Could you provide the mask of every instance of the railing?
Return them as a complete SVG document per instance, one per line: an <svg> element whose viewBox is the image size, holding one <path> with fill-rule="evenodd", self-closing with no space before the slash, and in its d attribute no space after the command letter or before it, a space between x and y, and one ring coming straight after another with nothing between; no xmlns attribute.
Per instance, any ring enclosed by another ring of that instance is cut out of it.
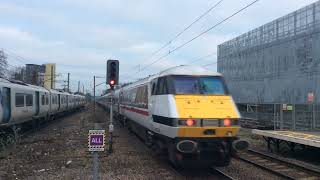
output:
<svg viewBox="0 0 320 180"><path fill-rule="evenodd" d="M302 130L315 131L320 131L320 104L238 104L239 109L244 120L248 119L258 121L254 123L259 123L259 126L273 127L274 130L299 130L304 131Z"/></svg>

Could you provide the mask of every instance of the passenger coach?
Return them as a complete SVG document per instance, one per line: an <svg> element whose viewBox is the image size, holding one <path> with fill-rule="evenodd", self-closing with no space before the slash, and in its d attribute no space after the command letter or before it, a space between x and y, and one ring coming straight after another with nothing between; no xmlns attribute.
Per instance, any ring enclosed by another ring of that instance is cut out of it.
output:
<svg viewBox="0 0 320 180"><path fill-rule="evenodd" d="M0 131L10 131L14 129L22 127L22 124L30 122L35 122L38 124L47 120L50 120L59 115L72 111L76 110L84 106L85 102L85 98L82 96L61 92L54 90L48 90L42 87L31 85L16 81L9 81L5 79L0 78Z"/></svg>

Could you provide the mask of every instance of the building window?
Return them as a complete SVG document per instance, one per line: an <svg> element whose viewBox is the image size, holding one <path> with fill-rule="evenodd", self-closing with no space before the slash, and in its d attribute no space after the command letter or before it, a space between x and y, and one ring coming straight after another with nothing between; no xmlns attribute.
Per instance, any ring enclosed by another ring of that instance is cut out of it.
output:
<svg viewBox="0 0 320 180"><path fill-rule="evenodd" d="M26 106L33 106L33 95L31 94L27 94L26 97Z"/></svg>
<svg viewBox="0 0 320 180"><path fill-rule="evenodd" d="M16 93L15 97L15 101L16 107L24 107L24 103L25 99L24 98L24 94L20 93Z"/></svg>

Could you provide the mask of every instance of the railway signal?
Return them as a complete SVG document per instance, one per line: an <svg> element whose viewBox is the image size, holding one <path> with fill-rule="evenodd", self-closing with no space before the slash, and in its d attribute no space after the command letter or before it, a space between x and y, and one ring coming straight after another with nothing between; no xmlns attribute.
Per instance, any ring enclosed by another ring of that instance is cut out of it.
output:
<svg viewBox="0 0 320 180"><path fill-rule="evenodd" d="M111 89L114 89L114 86L118 84L119 80L119 61L117 60L108 60L107 63L107 80L106 82L110 85Z"/></svg>

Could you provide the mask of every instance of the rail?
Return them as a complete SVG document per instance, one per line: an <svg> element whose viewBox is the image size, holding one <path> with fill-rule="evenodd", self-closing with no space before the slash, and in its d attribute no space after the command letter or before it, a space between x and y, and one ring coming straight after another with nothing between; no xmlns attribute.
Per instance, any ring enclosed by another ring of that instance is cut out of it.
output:
<svg viewBox="0 0 320 180"><path fill-rule="evenodd" d="M247 152L243 152L238 154L237 158L241 160L251 164L255 166L268 171L278 176L288 179L319 179L320 177L320 171L310 168L291 162L266 154L265 153L249 149Z"/></svg>

